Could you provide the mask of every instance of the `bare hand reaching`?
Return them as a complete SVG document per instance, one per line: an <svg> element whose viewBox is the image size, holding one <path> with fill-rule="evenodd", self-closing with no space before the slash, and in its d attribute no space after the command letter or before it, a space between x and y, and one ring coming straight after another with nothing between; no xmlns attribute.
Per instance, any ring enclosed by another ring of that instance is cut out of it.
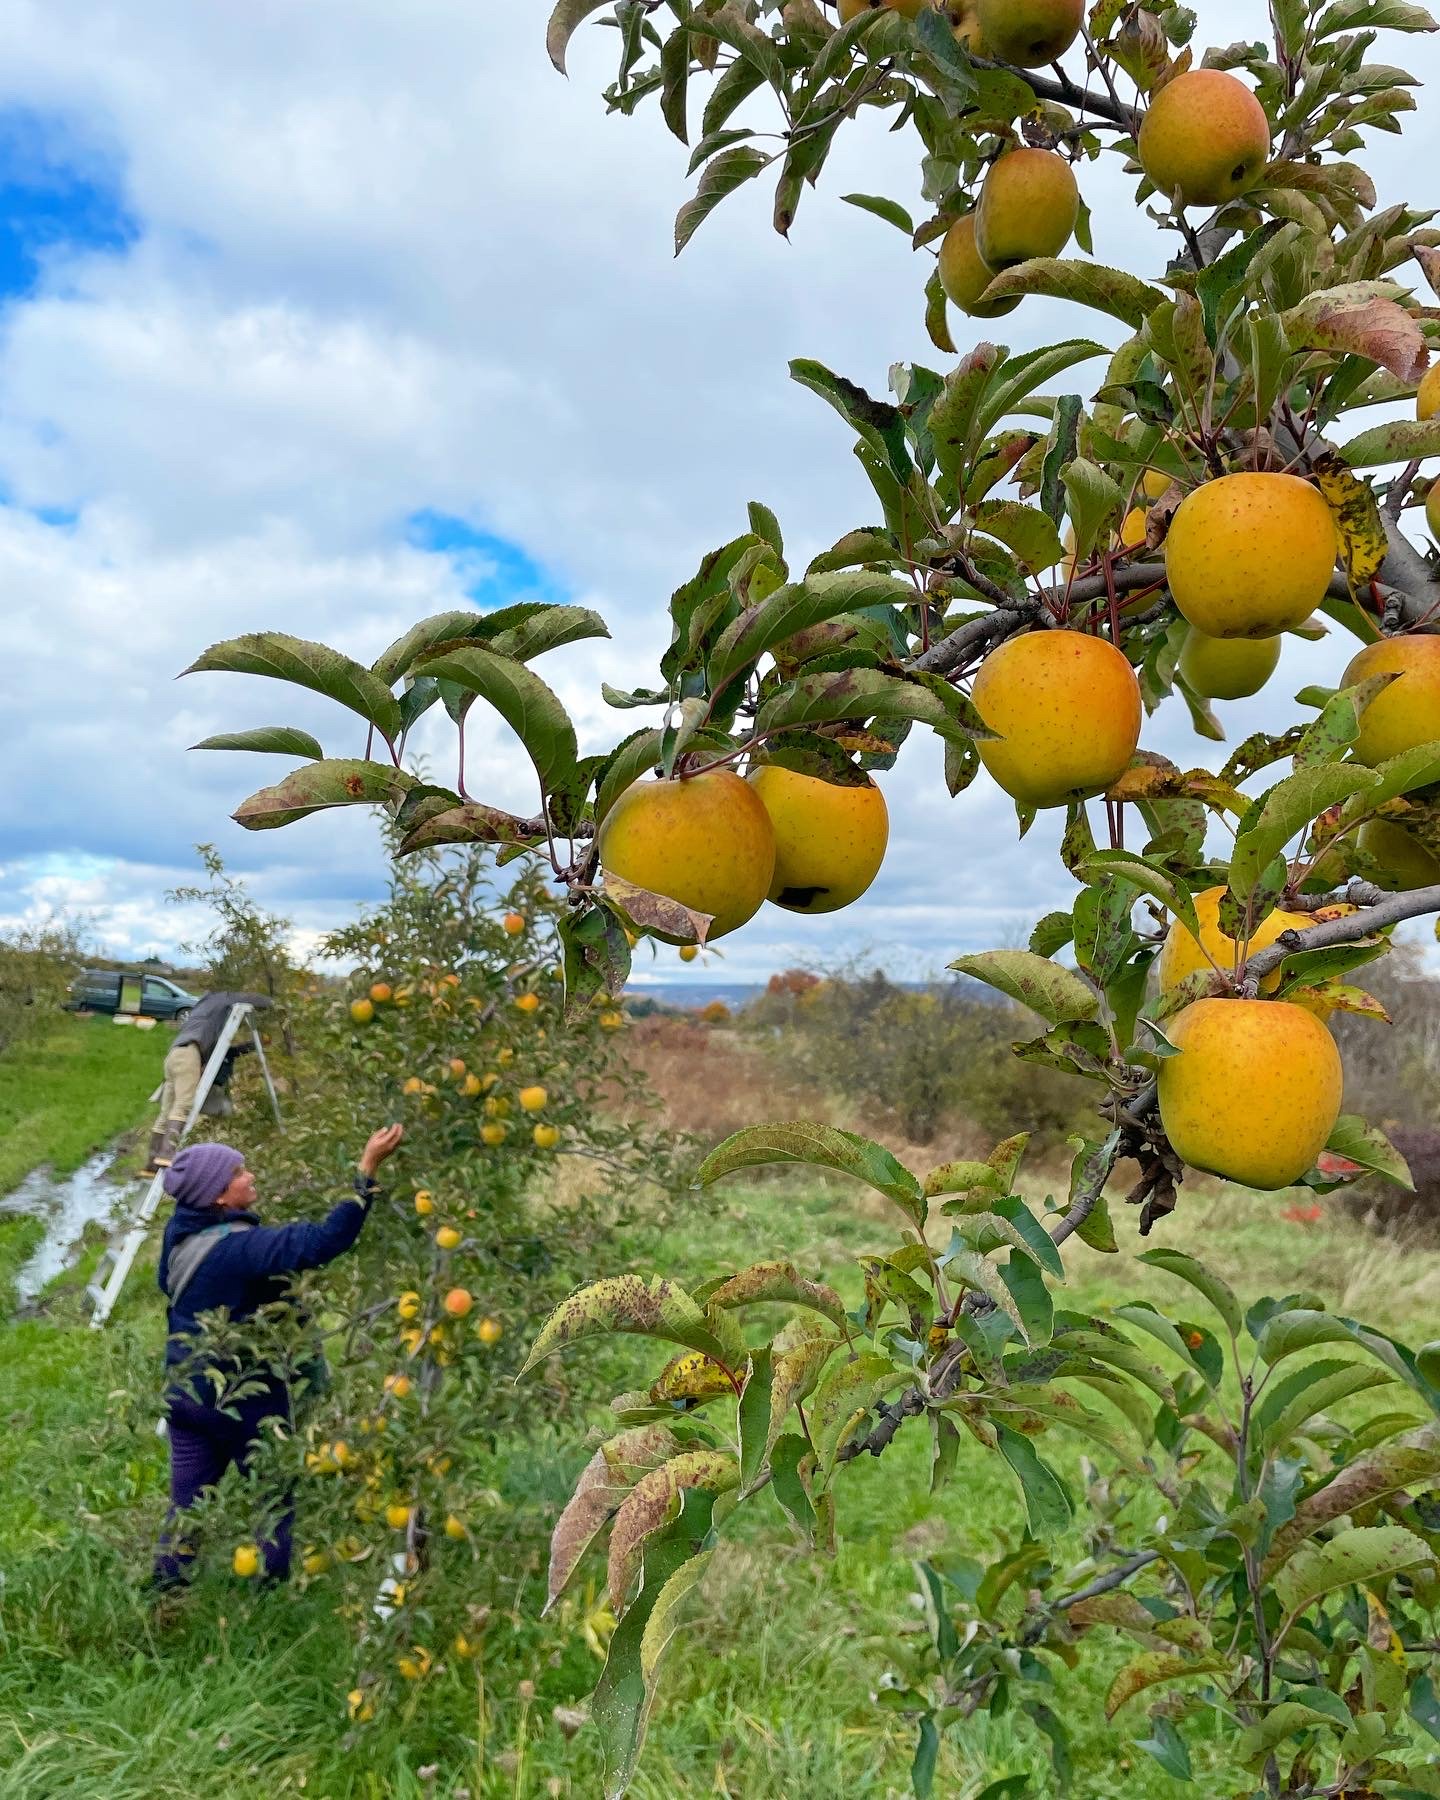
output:
<svg viewBox="0 0 1440 1800"><path fill-rule="evenodd" d="M359 1159L359 1170L368 1177L374 1177L380 1165L394 1153L401 1143L404 1133L404 1127L398 1123L386 1126L371 1134Z"/></svg>

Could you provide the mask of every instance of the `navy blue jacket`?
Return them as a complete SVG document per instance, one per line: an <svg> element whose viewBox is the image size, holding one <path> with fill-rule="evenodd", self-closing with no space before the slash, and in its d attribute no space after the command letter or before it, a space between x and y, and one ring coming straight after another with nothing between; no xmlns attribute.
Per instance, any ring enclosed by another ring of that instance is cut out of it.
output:
<svg viewBox="0 0 1440 1800"><path fill-rule="evenodd" d="M167 1368L193 1363L201 1328L199 1315L224 1308L236 1322L252 1318L261 1307L287 1297L291 1276L333 1262L356 1242L378 1189L374 1181L361 1174L355 1179L355 1196L344 1199L321 1221L266 1226L251 1214L231 1208L177 1204L164 1230L157 1282L166 1296L170 1253L188 1237L224 1223L236 1227L211 1247L178 1300L168 1308ZM271 1380L265 1393L246 1403L241 1410L258 1415L288 1411L288 1395L281 1381ZM184 1391L172 1386L171 1397Z"/></svg>

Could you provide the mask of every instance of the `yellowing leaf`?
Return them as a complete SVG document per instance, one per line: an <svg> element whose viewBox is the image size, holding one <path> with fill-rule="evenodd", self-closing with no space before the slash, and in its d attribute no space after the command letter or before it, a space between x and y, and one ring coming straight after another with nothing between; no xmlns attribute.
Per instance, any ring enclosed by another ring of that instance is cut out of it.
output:
<svg viewBox="0 0 1440 1800"><path fill-rule="evenodd" d="M1331 509L1336 527L1342 561L1352 595L1363 590L1378 573L1388 551L1388 542L1378 504L1370 487L1332 452L1326 452L1312 465L1317 484Z"/></svg>

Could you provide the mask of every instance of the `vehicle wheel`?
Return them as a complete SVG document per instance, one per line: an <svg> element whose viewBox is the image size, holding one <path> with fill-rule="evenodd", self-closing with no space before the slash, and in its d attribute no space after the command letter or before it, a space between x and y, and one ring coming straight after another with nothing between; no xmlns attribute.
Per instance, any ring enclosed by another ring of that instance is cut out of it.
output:
<svg viewBox="0 0 1440 1800"><path fill-rule="evenodd" d="M172 1022L178 1025L184 1022L188 1017L191 1009L187 1007L177 1010L172 1016Z"/></svg>

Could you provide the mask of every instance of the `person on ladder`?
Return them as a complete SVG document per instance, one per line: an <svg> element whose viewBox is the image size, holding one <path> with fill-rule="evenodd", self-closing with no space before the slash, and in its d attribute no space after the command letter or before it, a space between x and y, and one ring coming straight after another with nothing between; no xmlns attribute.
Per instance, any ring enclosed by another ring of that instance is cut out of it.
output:
<svg viewBox="0 0 1440 1800"><path fill-rule="evenodd" d="M267 1426L289 1427L293 1401L287 1382L263 1363L248 1369L234 1352L206 1357L201 1316L224 1309L233 1324L252 1320L261 1307L286 1299L293 1275L327 1265L355 1245L379 1191L375 1174L400 1145L404 1127L394 1123L372 1133L361 1154L353 1190L321 1221L264 1226L255 1215L256 1183L239 1150L215 1141L185 1146L165 1172L164 1185L177 1204L164 1233L157 1280L168 1301L165 1404L170 1450L170 1504L155 1560L153 1587L160 1592L184 1583L196 1550L177 1528L178 1518L232 1466L245 1473ZM283 1581L289 1574L293 1511L286 1495L280 1515L260 1542L267 1577ZM223 1404L225 1388L242 1383L252 1392L234 1404Z"/></svg>
<svg viewBox="0 0 1440 1800"><path fill-rule="evenodd" d="M240 991L221 991L208 994L193 1008L181 1026L166 1057L159 1114L151 1133L146 1167L140 1172L143 1178L151 1178L170 1163L191 1108L201 1077L234 1005L248 1004L257 1010L269 1008L272 1003L268 996ZM232 1046L211 1092L219 1098L214 1110L223 1115L232 1109L223 1091L233 1068L233 1059L254 1049L249 1042Z"/></svg>

